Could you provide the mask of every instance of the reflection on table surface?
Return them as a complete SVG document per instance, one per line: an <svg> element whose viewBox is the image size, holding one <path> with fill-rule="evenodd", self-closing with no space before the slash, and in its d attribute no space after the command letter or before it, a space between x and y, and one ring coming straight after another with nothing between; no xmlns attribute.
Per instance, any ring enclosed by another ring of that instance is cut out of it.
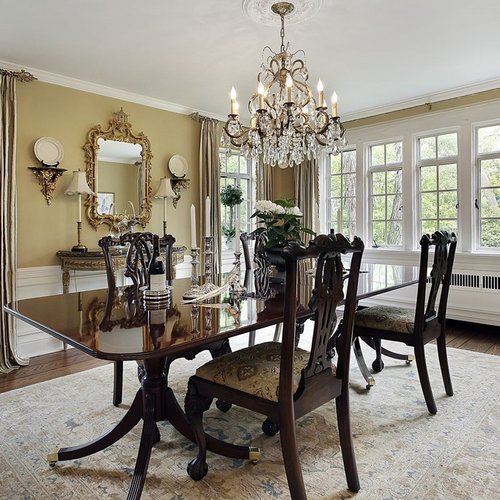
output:
<svg viewBox="0 0 500 500"><path fill-rule="evenodd" d="M112 293L105 289L21 300L14 303L7 311L77 348L99 358L114 360L141 359L174 353L214 341L279 323L283 314L283 285L274 285L267 289L265 298L255 288L255 281L252 276L246 282L248 293L244 296L231 294L228 290L221 295L201 304L183 304L182 296L191 286L191 279L177 279L173 281L170 299L165 308L149 310L145 307L141 292L130 288L118 288ZM416 281L418 274L418 267L380 264L365 264L359 280L358 297L361 299L404 286ZM302 318L310 313L307 305L312 291L313 275L304 271L299 273L297 315Z"/></svg>

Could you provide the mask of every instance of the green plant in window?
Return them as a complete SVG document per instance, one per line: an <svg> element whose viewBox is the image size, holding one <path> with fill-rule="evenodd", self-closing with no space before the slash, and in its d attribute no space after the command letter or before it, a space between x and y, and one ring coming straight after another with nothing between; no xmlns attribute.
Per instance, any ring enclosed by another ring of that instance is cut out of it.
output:
<svg viewBox="0 0 500 500"><path fill-rule="evenodd" d="M242 189L237 185L229 184L221 189L220 198L222 205L229 208L229 223L222 226L222 232L225 237L227 242L231 241L235 236L234 215L234 207L242 203L244 199Z"/></svg>

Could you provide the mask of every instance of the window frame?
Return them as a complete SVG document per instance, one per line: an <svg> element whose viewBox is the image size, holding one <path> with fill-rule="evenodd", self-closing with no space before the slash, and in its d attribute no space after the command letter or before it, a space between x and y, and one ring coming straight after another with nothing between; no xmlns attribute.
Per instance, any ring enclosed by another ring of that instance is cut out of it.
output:
<svg viewBox="0 0 500 500"><path fill-rule="evenodd" d="M423 191L421 189L421 168L428 166L436 166L436 192L438 206L435 220L438 226L441 220L454 220L449 218L445 218L441 219L439 215L439 193L456 191L456 220L457 233L460 228L460 201L461 187L459 171L461 158L460 155L460 147L461 147L459 130L455 127L424 132L413 135L413 143L415 158L415 186L412 194L415 196L415 217L414 221L415 237L415 241L418 242L423 233L422 224L422 209L421 196ZM439 189L439 167L453 163L456 165L456 189ZM438 136L455 134L457 143L457 152L456 156L450 156L439 158L438 145ZM421 159L420 155L419 140L429 138L434 138L436 142L436 156L431 159Z"/></svg>
<svg viewBox="0 0 500 500"><path fill-rule="evenodd" d="M481 192L482 188L481 183L481 162L485 160L494 159L500 160L500 150L493 153L479 153L479 129L495 126L500 126L500 118L472 124L472 145L471 149L472 157L472 165L474 170L473 175L474 184L472 205L473 215L473 250L479 253L490 253L495 254L500 253L500 246L492 247L481 246Z"/></svg>
<svg viewBox="0 0 500 500"><path fill-rule="evenodd" d="M387 245L384 243L380 245L374 240L373 229L373 205L372 200L373 196L379 196L373 194L373 189L372 174L378 172L401 171L401 201L402 205L401 222L403 228L405 218L404 197L404 158L405 150L403 137L393 137L364 143L365 149L365 168L367 183L367 195L365 199L366 206L365 208L366 218L364 223L367 240L372 243L372 248L404 251L405 239L404 231L401 232L401 245ZM387 152L386 145L397 143L401 143L401 162L393 163L387 163ZM384 164L372 166L372 147L384 145ZM387 189L384 194L386 205L386 216L387 214ZM384 220L387 228L388 218Z"/></svg>

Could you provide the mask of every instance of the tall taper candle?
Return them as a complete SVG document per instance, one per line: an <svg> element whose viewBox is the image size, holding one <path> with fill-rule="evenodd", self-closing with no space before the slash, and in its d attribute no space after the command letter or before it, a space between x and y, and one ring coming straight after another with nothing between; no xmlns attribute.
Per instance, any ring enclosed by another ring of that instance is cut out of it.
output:
<svg viewBox="0 0 500 500"><path fill-rule="evenodd" d="M205 236L210 238L211 234L211 226L210 222L211 216L211 208L210 197L208 196L206 197L205 210Z"/></svg>
<svg viewBox="0 0 500 500"><path fill-rule="evenodd" d="M192 203L191 208L191 248L197 248L196 235L196 216L195 207Z"/></svg>
<svg viewBox="0 0 500 500"><path fill-rule="evenodd" d="M82 220L82 214L81 199L81 195L79 192L78 197L78 222L81 222Z"/></svg>
<svg viewBox="0 0 500 500"><path fill-rule="evenodd" d="M240 252L240 221L239 210L239 206L237 206L236 209L235 231L235 235L234 250L236 252Z"/></svg>

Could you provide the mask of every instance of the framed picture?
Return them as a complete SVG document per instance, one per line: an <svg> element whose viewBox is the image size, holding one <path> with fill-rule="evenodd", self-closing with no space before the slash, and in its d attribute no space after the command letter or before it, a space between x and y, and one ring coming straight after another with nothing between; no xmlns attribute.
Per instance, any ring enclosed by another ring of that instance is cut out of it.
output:
<svg viewBox="0 0 500 500"><path fill-rule="evenodd" d="M113 209L115 197L115 194L111 192L98 192L98 204L97 209L98 213L103 214L113 214Z"/></svg>

